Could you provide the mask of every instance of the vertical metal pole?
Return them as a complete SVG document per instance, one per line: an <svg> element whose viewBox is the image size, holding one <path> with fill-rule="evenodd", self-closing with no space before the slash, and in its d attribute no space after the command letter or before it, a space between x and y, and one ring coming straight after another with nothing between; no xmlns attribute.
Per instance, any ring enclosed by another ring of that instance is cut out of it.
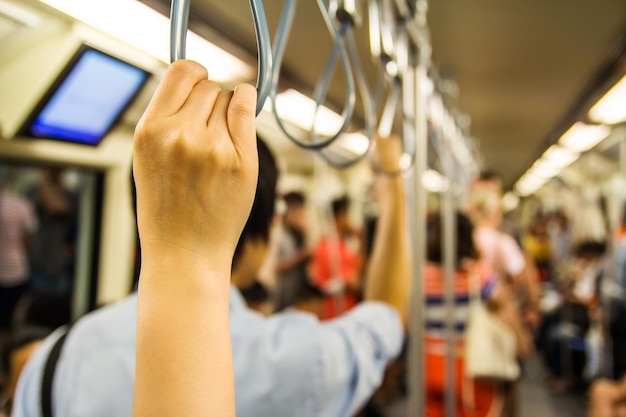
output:
<svg viewBox="0 0 626 417"><path fill-rule="evenodd" d="M621 139L619 143L619 171L620 175L624 178L626 178L626 134L623 134Z"/></svg>
<svg viewBox="0 0 626 417"><path fill-rule="evenodd" d="M415 135L416 157L412 173L413 187L412 234L414 255L410 318L410 340L408 384L409 388L409 417L425 417L425 383L424 360L425 290L422 278L426 260L426 228L427 194L422 181L423 175L427 169L428 136L427 115L426 107L428 91L427 61L421 57L416 67L412 67L408 72L414 82L413 96L414 100L413 117L413 130Z"/></svg>
<svg viewBox="0 0 626 417"><path fill-rule="evenodd" d="M445 378L446 385L445 402L445 417L456 417L456 368L455 364L456 350L455 286L456 270L456 220L454 195L455 189L454 163L450 154L444 151L448 148L444 145L440 147L443 151L441 157L444 174L451 184L443 194L443 200L441 208L441 215L443 222L443 237L442 248L444 268L445 330L446 345ZM442 140L448 139L447 135L452 134L452 120L448 117L442 117L442 135L438 138Z"/></svg>

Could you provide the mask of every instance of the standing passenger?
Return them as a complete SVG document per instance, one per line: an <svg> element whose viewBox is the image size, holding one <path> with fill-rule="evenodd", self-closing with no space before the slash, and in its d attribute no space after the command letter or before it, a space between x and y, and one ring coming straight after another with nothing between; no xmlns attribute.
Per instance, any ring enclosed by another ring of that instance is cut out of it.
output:
<svg viewBox="0 0 626 417"><path fill-rule="evenodd" d="M531 331L539 325L540 319L538 310L540 294L536 273L527 260L519 245L511 236L507 235L499 230L502 222L501 196L493 187L475 186L470 195L469 211L476 227L474 231L474 241L482 260L492 267L496 272L504 285L508 286L510 292L518 296L514 307L516 311L512 318L527 325L524 340L518 339L518 351L522 353L520 359L530 352L532 338ZM518 382L507 383L505 404L503 416L508 417L515 417L519 415L518 392Z"/></svg>
<svg viewBox="0 0 626 417"><path fill-rule="evenodd" d="M235 251L231 276L230 319L237 411L238 417L284 417L351 416L362 406L380 383L386 366L400 351L403 340L403 327L407 320L410 268L403 178L381 176L381 214L365 291L365 302L331 323L321 323L311 314L290 312L265 318L247 309L238 289L251 284L255 279L266 248L273 212L277 172L273 158L268 149L259 141L259 180L251 213ZM135 337L137 318L137 298L133 295L124 301L88 315L74 325L66 338L57 365L52 394L55 415L78 417L130 417L132 408L135 367ZM44 342L23 373L15 399L14 417L40 417L42 374L52 348L62 333L56 332ZM378 140L379 159L386 170L398 170L402 143L396 138ZM172 366L165 356L161 362L164 368ZM142 250L147 242L142 234ZM214 198L224 198L218 192ZM197 219L199 227L203 219Z"/></svg>
<svg viewBox="0 0 626 417"><path fill-rule="evenodd" d="M59 168L47 168L41 171L40 180L36 187L31 190L29 196L34 203L38 219L38 229L33 239L30 252L32 283L33 288L37 290L54 292L66 294L72 292L73 284L72 268L77 218L75 195L65 185L63 179L63 171Z"/></svg>
<svg viewBox="0 0 626 417"><path fill-rule="evenodd" d="M13 313L19 299L27 291L29 274L27 255L27 247L35 226L33 211L29 202L9 191L7 183L7 174L0 172L0 345L2 341L2 334L10 330Z"/></svg>
<svg viewBox="0 0 626 417"><path fill-rule="evenodd" d="M360 277L363 260L361 254L363 249L362 234L351 226L349 219L350 200L346 196L332 201L333 229L330 234L324 236L314 249L313 271L313 279L316 286L323 289L326 293L322 314L322 319L332 319L349 310L357 303L360 286Z"/></svg>
<svg viewBox="0 0 626 417"><path fill-rule="evenodd" d="M276 312L293 305L295 296L303 285L308 282L308 265L311 255L306 240L307 227L305 198L303 194L296 192L290 192L283 197L287 207L284 219L284 228L280 243L276 268L277 276L277 289Z"/></svg>
<svg viewBox="0 0 626 417"><path fill-rule="evenodd" d="M456 342L455 350L457 354L454 362L456 386L452 388L446 380L445 372L446 366L446 350L452 348L446 343L444 316L444 279L442 249L442 229L441 218L438 214L433 216L427 243L427 264L425 272L426 300L428 306L426 314L426 417L443 417L445 413L445 393L447 389L455 388L457 403L454 415L460 417L470 416L475 417L497 416L501 408L501 399L497 396L499 387L494 381L481 381L469 379L465 372L464 348L465 344L464 334L469 315L471 289L474 284L479 289L481 298L486 300L492 298L496 281L492 270L485 264L478 262L478 255L472 240L473 228L469 219L457 212L457 230L455 259L456 265L455 290Z"/></svg>

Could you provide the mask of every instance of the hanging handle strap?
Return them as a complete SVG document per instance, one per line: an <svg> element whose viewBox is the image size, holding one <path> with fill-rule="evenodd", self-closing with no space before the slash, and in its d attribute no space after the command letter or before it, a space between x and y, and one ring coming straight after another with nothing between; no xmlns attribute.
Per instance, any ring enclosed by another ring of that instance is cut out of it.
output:
<svg viewBox="0 0 626 417"><path fill-rule="evenodd" d="M257 44L258 56L257 101L256 113L257 115L261 112L272 87L272 49L268 26L262 0L249 0L251 10L254 24ZM185 58L186 54L186 35L188 27L190 0L172 0L171 5L170 52L170 58L171 62Z"/></svg>
<svg viewBox="0 0 626 417"><path fill-rule="evenodd" d="M326 93L326 88L323 88L323 93L315 96L316 107L311 128L310 143L305 142L297 138L289 132L278 113L277 102L277 92L282 64L286 47L290 34L297 4L297 0L287 0L285 4L275 39L273 54L274 62L271 93L274 116L279 127L286 137L299 147L307 149L320 149L329 145L337 139L341 134L347 130L352 118L356 100L355 83L347 51L342 42L342 38L327 10L323 0L317 0L320 11L333 41L334 47L325 70L318 85L328 85L333 74L334 64L338 56L341 60L346 80L346 93L345 104L341 115L342 123L338 130L328 138L322 139L315 133L315 124L318 109L323 103Z"/></svg>

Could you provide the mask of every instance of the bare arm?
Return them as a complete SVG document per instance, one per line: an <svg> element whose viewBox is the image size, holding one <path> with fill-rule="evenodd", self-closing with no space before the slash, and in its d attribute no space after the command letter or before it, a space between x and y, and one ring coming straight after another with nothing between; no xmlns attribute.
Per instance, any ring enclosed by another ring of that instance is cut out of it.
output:
<svg viewBox="0 0 626 417"><path fill-rule="evenodd" d="M234 417L234 389L228 315L230 268L235 247L252 205L258 170L254 121L255 89L242 84L234 94L221 90L217 84L208 81L206 69L190 61L178 61L170 66L135 132L133 167L137 189L138 226L142 245L142 263L138 306L136 378L133 417L197 417L201 416Z"/></svg>
<svg viewBox="0 0 626 417"><path fill-rule="evenodd" d="M406 326L408 318L408 303L411 268L409 250L407 212L405 204L405 192L404 181L401 176L392 176L382 175L379 179L379 190L380 212L373 249L366 276L365 295L365 300L374 301L382 301L392 306L397 310ZM399 170L399 161L401 153L400 142L398 138L392 137L387 139L377 139L377 149L378 163L387 170L394 171Z"/></svg>

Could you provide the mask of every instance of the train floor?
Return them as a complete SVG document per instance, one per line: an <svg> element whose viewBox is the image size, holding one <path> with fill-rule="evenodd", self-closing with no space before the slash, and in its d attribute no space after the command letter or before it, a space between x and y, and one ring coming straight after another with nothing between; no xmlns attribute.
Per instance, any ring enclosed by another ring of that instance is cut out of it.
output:
<svg viewBox="0 0 626 417"><path fill-rule="evenodd" d="M555 395L549 391L544 381L544 372L539 357L534 356L526 362L526 374L520 385L520 413L518 417L585 417L587 410L587 394L583 391L579 392ZM386 410L386 417L407 417L407 406L406 401L399 401L390 405Z"/></svg>

